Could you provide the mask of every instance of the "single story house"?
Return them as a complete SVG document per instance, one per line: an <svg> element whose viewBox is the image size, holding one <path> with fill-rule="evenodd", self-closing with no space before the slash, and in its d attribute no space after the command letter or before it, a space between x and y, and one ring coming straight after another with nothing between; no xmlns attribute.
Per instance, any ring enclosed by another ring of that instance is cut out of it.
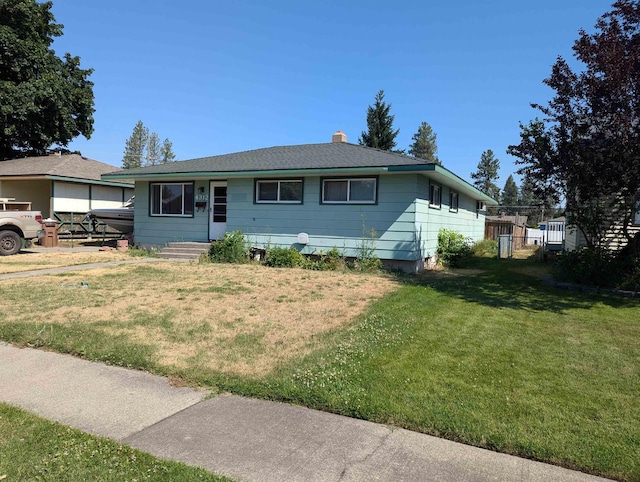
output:
<svg viewBox="0 0 640 482"><path fill-rule="evenodd" d="M87 158L76 154L63 155L59 154L52 154L47 156L30 157L4 161L0 161L0 197L13 198L17 201L31 201L32 209L41 211L43 216L58 220L65 229L70 228L72 221L77 227L79 222L91 209L119 207L133 195L133 185L131 181L123 180L102 180L102 174L115 172L114 166Z"/></svg>
<svg viewBox="0 0 640 482"><path fill-rule="evenodd" d="M170 242L216 240L226 232L241 230L254 246L295 246L304 254L319 254L335 246L348 256L355 256L363 242L371 243L377 256L388 265L411 271L419 270L436 257L437 237L440 228L453 229L474 240L483 240L486 205L495 205L495 201L444 167L408 156L347 143L345 135L339 130L328 143L273 147L119 171L103 175L103 180L116 181L135 180L134 240L137 245L146 247L163 246Z"/></svg>

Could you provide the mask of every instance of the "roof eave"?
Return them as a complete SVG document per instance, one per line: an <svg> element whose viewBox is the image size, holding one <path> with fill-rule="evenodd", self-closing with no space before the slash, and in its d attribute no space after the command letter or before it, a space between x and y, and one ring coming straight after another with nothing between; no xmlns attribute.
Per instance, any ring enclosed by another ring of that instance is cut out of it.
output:
<svg viewBox="0 0 640 482"><path fill-rule="evenodd" d="M193 179L226 178L239 178L256 177L287 176L331 175L340 174L375 174L388 172L389 168L385 167L355 167L347 168L287 169L265 170L237 171L195 171L164 173L132 173L128 175L120 173L105 174L101 177L106 180L124 179L139 180L181 180L186 178Z"/></svg>
<svg viewBox="0 0 640 482"><path fill-rule="evenodd" d="M428 172L430 177L437 181L449 186L453 185L459 191L474 199L481 201L489 205L494 206L498 205L497 201L482 192L459 176L439 164L431 164L408 166L389 166L389 172L414 172L423 173Z"/></svg>

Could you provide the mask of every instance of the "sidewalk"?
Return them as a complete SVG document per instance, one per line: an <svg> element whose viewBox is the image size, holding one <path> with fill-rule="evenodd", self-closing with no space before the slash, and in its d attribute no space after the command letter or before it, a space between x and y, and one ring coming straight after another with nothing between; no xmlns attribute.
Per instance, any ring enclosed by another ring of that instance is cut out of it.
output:
<svg viewBox="0 0 640 482"><path fill-rule="evenodd" d="M76 271L82 271L106 267L113 267L128 264L149 263L163 261L167 261L159 258L147 257L149 258L136 258L128 260L116 261L99 262L87 264L82 264L51 268L41 268L36 270L15 272L13 273L0 274L0 280L28 278L34 276L58 274ZM68 247L61 247L45 248L38 246L33 247L22 250L22 254L37 253L63 253L86 252L99 252L99 246L77 246L72 248Z"/></svg>
<svg viewBox="0 0 640 482"><path fill-rule="evenodd" d="M244 481L432 481L595 481L604 479L545 464L477 448L418 433L295 406L228 395L207 399L207 392L169 386L167 379L141 372L103 365L60 354L30 349L20 349L0 342L0 401L21 407L39 415L94 434L108 437L163 458L176 460Z"/></svg>

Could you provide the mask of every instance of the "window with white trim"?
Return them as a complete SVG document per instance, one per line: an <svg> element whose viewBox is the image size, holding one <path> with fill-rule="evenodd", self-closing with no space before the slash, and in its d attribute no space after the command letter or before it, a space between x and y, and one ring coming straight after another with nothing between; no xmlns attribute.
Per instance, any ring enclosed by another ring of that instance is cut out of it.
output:
<svg viewBox="0 0 640 482"><path fill-rule="evenodd" d="M452 212L458 212L459 199L459 195L458 193L454 191L450 191L449 198L449 210Z"/></svg>
<svg viewBox="0 0 640 482"><path fill-rule="evenodd" d="M441 206L441 186L434 184L430 184L430 200L429 198L430 207L435 207L440 208Z"/></svg>
<svg viewBox="0 0 640 482"><path fill-rule="evenodd" d="M192 217L194 208L194 184L192 183L153 183L150 185L151 195L151 216L163 216Z"/></svg>
<svg viewBox="0 0 640 482"><path fill-rule="evenodd" d="M302 203L303 195L303 181L301 180L257 180L255 187L255 197L256 203Z"/></svg>
<svg viewBox="0 0 640 482"><path fill-rule="evenodd" d="M377 200L377 178L342 178L338 179L322 179L322 203L331 204L346 204L350 203L357 204L375 204Z"/></svg>

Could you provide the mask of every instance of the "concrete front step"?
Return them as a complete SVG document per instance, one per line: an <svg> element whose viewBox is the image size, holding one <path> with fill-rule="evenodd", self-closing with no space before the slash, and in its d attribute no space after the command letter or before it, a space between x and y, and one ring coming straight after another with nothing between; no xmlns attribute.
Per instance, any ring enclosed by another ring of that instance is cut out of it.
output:
<svg viewBox="0 0 640 482"><path fill-rule="evenodd" d="M169 243L169 245L161 250L158 254L158 258L169 259L199 259L201 254L208 252L210 245L209 243L189 242L176 242L174 243Z"/></svg>

